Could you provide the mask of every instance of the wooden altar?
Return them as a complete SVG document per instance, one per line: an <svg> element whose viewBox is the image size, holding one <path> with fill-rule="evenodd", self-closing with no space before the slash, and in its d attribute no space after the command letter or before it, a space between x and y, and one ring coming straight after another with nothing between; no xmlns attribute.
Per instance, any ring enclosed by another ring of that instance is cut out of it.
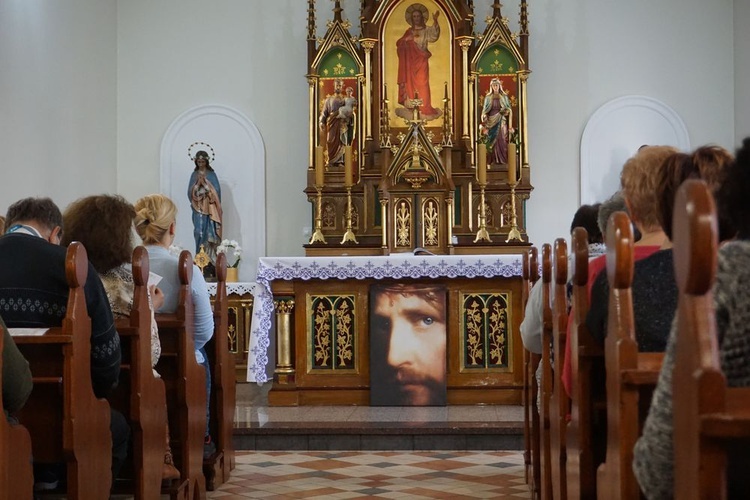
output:
<svg viewBox="0 0 750 500"><path fill-rule="evenodd" d="M332 14L324 1L317 10L315 0L308 0L307 79L309 86L309 142L306 195L311 203L314 232L305 249L307 256L340 255L386 255L421 247L437 254L476 254L517 252L528 244L525 223L525 206L531 192L527 120L528 38L527 1L521 0L518 10L518 33L511 33L511 20L503 16L500 2L495 0L489 9L475 9L473 0L361 0L357 25L344 18L340 0L334 0ZM486 17L486 28L476 33L476 19ZM317 23L326 21L324 37L317 38Z"/></svg>
<svg viewBox="0 0 750 500"><path fill-rule="evenodd" d="M273 301L277 330L270 332L270 318L260 316L253 329L262 344L268 345L267 335L276 335L277 353L273 387L269 394L270 405L370 405L370 378L369 295L372 284L397 283L443 284L447 290L447 376L448 404L520 404L522 384L522 350L518 327L522 319L516 312L521 310L521 255L441 256L416 256L401 254L387 257L261 258L258 271L258 282L270 293L255 295L256 310L271 312L264 304Z"/></svg>
<svg viewBox="0 0 750 500"><path fill-rule="evenodd" d="M520 340L521 254L529 248L524 209L531 192L527 117L528 41L528 1L521 0L512 21L502 14L500 1L479 9L472 0L361 0L354 24L343 17L342 1L308 1L307 78L309 94L309 141L306 196L311 203L314 232L305 247L306 258L261 258L257 278L265 292L255 296L252 333L259 336L248 365L249 379L265 380L261 358L270 333L277 337L276 368L269 403L279 405L334 404L370 404L370 286L403 283L441 286L440 330L445 330L445 362L448 404L519 403L522 385ZM415 249L436 255L413 257ZM480 17L486 21L479 33L476 20ZM271 333L272 316L277 322Z"/></svg>

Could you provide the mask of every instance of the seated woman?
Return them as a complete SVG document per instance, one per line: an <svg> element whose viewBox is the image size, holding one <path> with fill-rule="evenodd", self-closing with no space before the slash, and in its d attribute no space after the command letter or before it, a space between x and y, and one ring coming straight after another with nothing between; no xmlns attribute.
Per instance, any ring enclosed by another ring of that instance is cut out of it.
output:
<svg viewBox="0 0 750 500"><path fill-rule="evenodd" d="M160 287L164 294L164 304L156 312L169 313L176 311L180 282L178 272L178 258L168 252L175 238L177 208L171 199L162 194L152 194L139 199L135 204L135 229L148 250L151 271L161 276ZM194 265L191 283L191 295L194 306L194 339L196 360L206 368L207 401L207 427L205 436L204 455L209 457L215 450L208 429L211 376L208 359L204 347L213 335L214 328L213 315L206 283L200 269Z"/></svg>
<svg viewBox="0 0 750 500"><path fill-rule="evenodd" d="M682 182L688 178L699 178L704 180L714 189L718 188L727 167L732 161L732 154L719 147L707 146L697 149L692 155L676 153L668 157L658 166L650 170L654 176L656 202L655 211L659 225L665 237L665 241L661 249L637 261L634 266L633 285L632 289L636 336L640 350L646 352L664 352L677 302L677 290L675 280L671 244L672 215L675 195ZM609 289L605 273L601 273L592 286L591 308L587 317L587 324L592 335L603 342L606 332Z"/></svg>
<svg viewBox="0 0 750 500"><path fill-rule="evenodd" d="M641 350L650 351L663 350L670 324L676 308L677 290L672 271L671 255L659 252L669 241L663 230L659 218L659 201L663 187L662 174L667 159L680 153L670 146L648 146L641 149L624 164L621 176L623 193L631 220L641 233L641 238L634 246L635 267L643 270L634 274L632 290L636 333ZM589 270L590 283L590 307L586 320L587 327L593 338L603 344L606 335L608 310L609 290L606 273L600 272L606 264L606 258L593 262ZM654 254L658 255L646 266L639 265L640 261Z"/></svg>
<svg viewBox="0 0 750 500"><path fill-rule="evenodd" d="M133 305L134 287L131 264L133 251L132 230L135 211L132 205L120 196L101 195L81 198L70 204L63 215L65 230L62 244L67 245L73 241L79 241L85 246L90 261L101 277L114 317L129 317ZM151 309L151 363L152 369L159 360L161 349L157 326L153 315L154 309L162 305L165 296L152 285L149 289L149 297ZM162 478L168 480L180 478L180 472L175 468L169 442L169 432L167 428L166 445Z"/></svg>
<svg viewBox="0 0 750 500"><path fill-rule="evenodd" d="M713 294L721 367L729 385L736 387L750 387L750 324L747 320L750 298L750 197L750 138L746 138L737 154L736 162L726 167L725 178L716 192L719 220L720 240L730 236L737 239L723 244L718 253L718 266ZM642 434L634 449L633 470L643 492L648 500L674 498L673 453L672 372L674 367L676 333L673 328L670 332L662 368ZM729 498L747 498L747 491L738 491L738 477L747 476L747 460L744 464L730 460L728 482ZM702 172L702 177L710 182L721 181L720 177L712 178Z"/></svg>

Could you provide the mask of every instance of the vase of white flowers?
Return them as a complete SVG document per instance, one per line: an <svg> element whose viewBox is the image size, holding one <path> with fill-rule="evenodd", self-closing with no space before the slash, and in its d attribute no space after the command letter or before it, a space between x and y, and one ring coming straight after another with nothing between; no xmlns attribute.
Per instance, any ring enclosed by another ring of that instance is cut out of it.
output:
<svg viewBox="0 0 750 500"><path fill-rule="evenodd" d="M241 248L236 240L232 240L224 239L217 247L217 254L221 253L225 253L227 257L227 282L238 282L238 267L241 260L242 249Z"/></svg>

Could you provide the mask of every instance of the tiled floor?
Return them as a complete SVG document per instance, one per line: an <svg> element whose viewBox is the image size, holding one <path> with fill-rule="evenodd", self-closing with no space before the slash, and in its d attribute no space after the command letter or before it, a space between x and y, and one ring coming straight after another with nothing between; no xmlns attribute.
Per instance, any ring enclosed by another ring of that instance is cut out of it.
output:
<svg viewBox="0 0 750 500"><path fill-rule="evenodd" d="M208 498L225 500L253 498L274 499L354 499L377 498L406 499L473 499L530 498L523 476L523 458L520 452L468 452L441 451L437 452L238 452L237 466L230 480L217 491L208 494Z"/></svg>
<svg viewBox="0 0 750 500"><path fill-rule="evenodd" d="M363 447L362 451L237 451L237 466L229 482L207 496L212 499L241 499L252 498L275 499L353 499L376 498L413 499L530 498L523 476L522 453L514 451L460 451L366 451ZM402 428L403 433L426 431L433 429L451 429L458 434L482 432L481 428L502 425L513 427L522 421L522 408L518 406L377 407L347 406L268 407L267 399L268 385L242 384L238 386L235 423L238 433L284 430L291 432L306 430L322 439L331 440L331 432L344 434L373 432L376 440L392 439L391 430Z"/></svg>

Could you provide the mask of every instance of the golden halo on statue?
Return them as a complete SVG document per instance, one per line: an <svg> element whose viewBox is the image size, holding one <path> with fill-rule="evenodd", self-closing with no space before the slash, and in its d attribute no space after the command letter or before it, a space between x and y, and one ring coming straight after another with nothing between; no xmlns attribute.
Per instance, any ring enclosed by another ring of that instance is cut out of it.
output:
<svg viewBox="0 0 750 500"><path fill-rule="evenodd" d="M193 154L194 149L197 155L197 151L205 150L209 153L211 162L215 161L215 154L214 150L210 144L203 142L193 142L188 148L188 155L191 160L195 161L195 154Z"/></svg>
<svg viewBox="0 0 750 500"><path fill-rule="evenodd" d="M422 4L418 3L414 3L407 7L405 14L405 18L407 22L411 27L412 23L412 14L415 10L419 10L422 14L423 20L426 22L429 18L429 13L427 8Z"/></svg>

